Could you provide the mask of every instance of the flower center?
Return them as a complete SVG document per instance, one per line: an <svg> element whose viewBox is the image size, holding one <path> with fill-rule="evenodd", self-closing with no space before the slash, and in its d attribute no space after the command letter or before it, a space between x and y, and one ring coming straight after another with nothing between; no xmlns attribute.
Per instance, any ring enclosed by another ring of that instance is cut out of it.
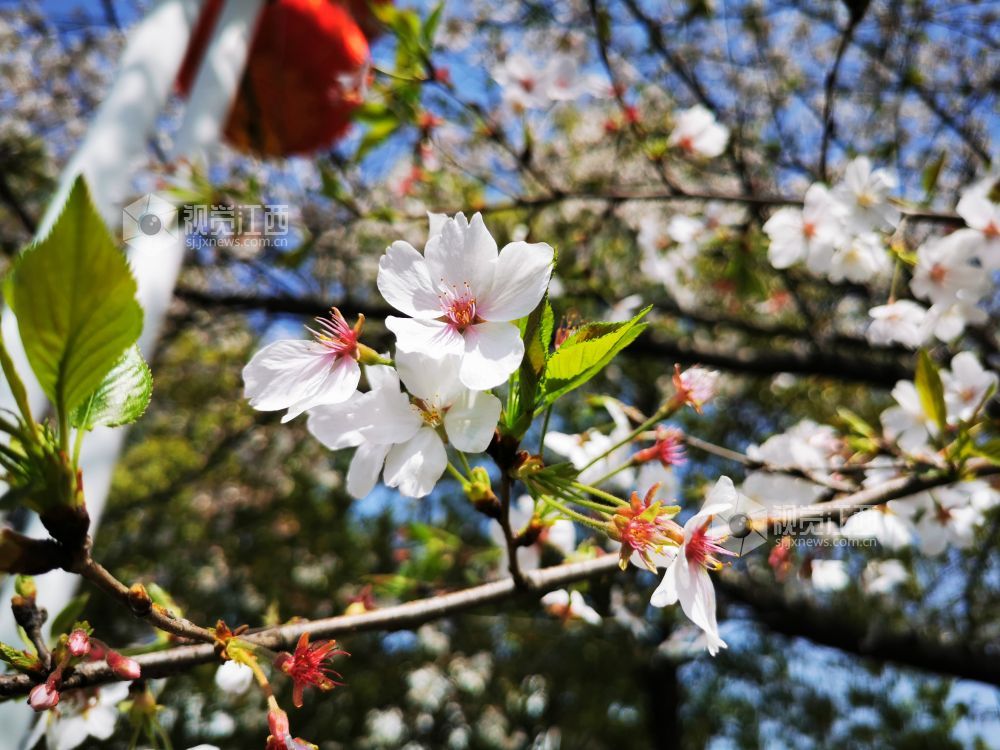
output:
<svg viewBox="0 0 1000 750"><path fill-rule="evenodd" d="M452 326L460 332L464 332L466 328L477 321L477 299L472 293L468 283L466 282L463 290L453 290L444 294L440 295L441 308L444 316Z"/></svg>
<svg viewBox="0 0 1000 750"><path fill-rule="evenodd" d="M988 225L984 228L983 233L986 237L992 239L996 238L1000 238L1000 226L998 226L996 222L991 221Z"/></svg>
<svg viewBox="0 0 1000 750"><path fill-rule="evenodd" d="M929 274L929 276L932 282L938 285L943 284L948 275L948 269L943 265L938 263L933 266Z"/></svg>
<svg viewBox="0 0 1000 750"><path fill-rule="evenodd" d="M684 546L684 553L689 564L699 565L712 570L719 570L724 565L714 555L732 555L733 553L717 544L721 538L712 537L708 535L709 526L711 522L710 516L702 525L694 530Z"/></svg>
<svg viewBox="0 0 1000 750"><path fill-rule="evenodd" d="M857 195L857 202L860 207L865 208L869 208L877 203L877 197L871 193L866 191L863 191Z"/></svg>
<svg viewBox="0 0 1000 750"><path fill-rule="evenodd" d="M445 413L447 409L441 407L436 404L427 402L421 399L413 398L413 405L417 410L421 418L426 425L435 428L442 426Z"/></svg>
<svg viewBox="0 0 1000 750"><path fill-rule="evenodd" d="M347 356L357 359L358 355L358 339L359 329L351 328L345 319L337 308L332 308L328 318L315 318L319 330L307 328L317 342L331 353L337 356Z"/></svg>
<svg viewBox="0 0 1000 750"><path fill-rule="evenodd" d="M534 90L536 84L534 79L525 77L519 80L518 82L524 90L525 92L530 93Z"/></svg>
<svg viewBox="0 0 1000 750"><path fill-rule="evenodd" d="M803 236L807 239L811 239L815 236L816 232L816 228L815 223L811 222L804 222L802 230Z"/></svg>
<svg viewBox="0 0 1000 750"><path fill-rule="evenodd" d="M679 139L679 145L681 149L688 152L692 152L694 150L693 139L691 136L684 136Z"/></svg>

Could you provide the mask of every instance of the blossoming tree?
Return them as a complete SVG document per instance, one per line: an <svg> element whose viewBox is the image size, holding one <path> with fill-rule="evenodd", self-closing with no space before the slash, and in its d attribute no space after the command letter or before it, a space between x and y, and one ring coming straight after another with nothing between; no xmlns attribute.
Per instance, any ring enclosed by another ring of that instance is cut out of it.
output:
<svg viewBox="0 0 1000 750"><path fill-rule="evenodd" d="M815 725L769 731L767 700L753 705L752 729L720 726L746 708L726 691L751 671L760 690L795 685L788 649L760 636L760 626L850 655L995 685L1000 681L995 639L1000 449L997 401L996 271L1000 270L1000 182L988 163L989 91L972 49L941 54L945 41L909 38L891 2L766 8L740 3L738 15L695 2L679 14L652 3L593 1L549 9L374 5L370 80L359 104L352 67L353 132L325 156L277 164L225 152L209 180L201 165L149 163L163 194L183 204L292 204L296 247L259 247L239 241L193 243L162 353L148 365L134 346L143 323L129 267L78 180L50 234L11 256L3 288L31 367L18 372L0 341L0 366L19 409L0 416L7 519L0 536L0 571L18 578L12 609L25 642L0 644L0 696L26 701L39 715L32 739L60 749L113 739L166 747L175 742L299 749L336 741L359 747L559 747L673 747L751 731L763 742L855 740L853 719L832 720L848 700L875 705L904 680L826 695ZM79 451L93 429L134 428L106 525L91 528ZM77 573L86 593L50 620L35 598L49 570ZM0 178L0 200L29 229L37 196ZM926 682L937 723L918 739L957 725L946 683ZM36 378L52 403L48 414L33 413L23 394L26 378ZM966 99L944 100L930 75L966 80ZM878 45L903 60L924 56L926 70L899 76ZM39 516L49 538L22 534L19 517ZM817 45L814 60L794 57L787 40ZM894 88L874 92L849 82L867 75ZM192 693L223 706L209 720ZM32 32L19 18L2 39ZM490 612L496 629L461 613ZM978 28L971 10L953 23ZM409 653L405 674L388 663Z"/></svg>

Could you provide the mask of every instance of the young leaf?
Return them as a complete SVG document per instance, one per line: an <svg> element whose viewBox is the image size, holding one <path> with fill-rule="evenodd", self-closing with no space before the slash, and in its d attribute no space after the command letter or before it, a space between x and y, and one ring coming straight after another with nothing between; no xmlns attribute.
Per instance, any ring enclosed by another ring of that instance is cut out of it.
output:
<svg viewBox="0 0 1000 750"><path fill-rule="evenodd" d="M919 351L915 379L915 385L923 411L938 427L943 432L947 426L947 412L944 399L944 391L938 368L924 349Z"/></svg>
<svg viewBox="0 0 1000 750"><path fill-rule="evenodd" d="M17 319L28 360L44 391L62 414L68 415L96 389L127 348L137 340L142 328L142 310L135 298L136 285L124 256L116 246L106 226L91 202L85 183L80 176L75 183L63 211L49 235L28 247L20 257L5 282L4 294Z"/></svg>
<svg viewBox="0 0 1000 750"><path fill-rule="evenodd" d="M134 422L144 413L150 401L153 383L152 375L137 346L131 346L93 393L75 409L70 418L72 426L90 430L97 426L114 427Z"/></svg>
<svg viewBox="0 0 1000 750"><path fill-rule="evenodd" d="M972 453L989 461L995 465L1000 465L1000 438L994 438L972 448Z"/></svg>
<svg viewBox="0 0 1000 750"><path fill-rule="evenodd" d="M566 393L586 383L604 368L618 353L632 342L648 325L640 322L653 306L647 306L629 321L617 323L592 323L582 327L565 341L548 359L541 384L542 396L537 408L544 408Z"/></svg>
<svg viewBox="0 0 1000 750"><path fill-rule="evenodd" d="M511 415L511 421L515 434L523 434L522 430L527 429L533 416L538 384L542 376L549 353L554 325L554 314L546 296L536 308L522 323L522 337L525 348L525 355L519 370L517 381L517 415Z"/></svg>

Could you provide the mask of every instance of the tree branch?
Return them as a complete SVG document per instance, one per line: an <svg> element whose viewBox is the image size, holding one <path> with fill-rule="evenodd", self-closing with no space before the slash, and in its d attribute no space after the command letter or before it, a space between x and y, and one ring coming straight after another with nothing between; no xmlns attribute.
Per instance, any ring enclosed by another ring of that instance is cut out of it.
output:
<svg viewBox="0 0 1000 750"><path fill-rule="evenodd" d="M524 593L510 577L505 579L450 593L356 615L346 615L312 621L298 622L242 636L242 640L273 650L291 649L304 632L315 638L338 638L348 634L376 631L392 631L411 628L421 624L487 604L503 601ZM523 573L533 596L579 581L596 577L617 570L618 555L606 555L586 562L571 563ZM213 644L206 644L182 646L134 657L141 667L143 678L152 679L170 676L194 666L218 660ZM104 661L83 664L72 671L62 683L64 689L94 686L119 681ZM26 695L35 683L28 675L19 674L0 677L0 699Z"/></svg>

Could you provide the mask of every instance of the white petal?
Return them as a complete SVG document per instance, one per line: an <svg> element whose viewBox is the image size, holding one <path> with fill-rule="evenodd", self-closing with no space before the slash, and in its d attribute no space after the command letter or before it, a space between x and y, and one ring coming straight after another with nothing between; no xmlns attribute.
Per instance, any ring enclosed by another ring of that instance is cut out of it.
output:
<svg viewBox="0 0 1000 750"><path fill-rule="evenodd" d="M398 444L410 439L420 428L423 422L416 409L411 403L407 395L398 391L382 390L376 392L368 414L363 414L362 418L367 420L362 430L365 441L380 444Z"/></svg>
<svg viewBox="0 0 1000 750"><path fill-rule="evenodd" d="M720 646L725 648L725 644L719 636L716 618L716 602L713 584L707 571L700 566L683 566L687 570L679 570L677 577L678 596L682 609L691 621L705 632L709 652L714 655Z"/></svg>
<svg viewBox="0 0 1000 750"><path fill-rule="evenodd" d="M420 352L434 356L440 356L451 353L461 354L465 346L461 335L452 327L440 321L403 318L388 316L385 320L385 326L396 335L396 345L398 350L409 352Z"/></svg>
<svg viewBox="0 0 1000 750"><path fill-rule="evenodd" d="M318 406L310 411L307 422L307 430L329 450L339 450L361 444L364 440L361 430L369 425L369 419L365 416L370 410L374 397L373 393L357 393L346 401L339 404Z"/></svg>
<svg viewBox="0 0 1000 750"><path fill-rule="evenodd" d="M474 390L487 390L500 385L507 380L508 376L518 368L525 352L518 328L514 324L487 322L468 327L465 332L465 352L462 362L459 376L462 383L467 387Z"/></svg>
<svg viewBox="0 0 1000 750"><path fill-rule="evenodd" d="M315 342L307 340L281 340L268 345L256 353L243 370L244 392L252 407L262 411L272 411L284 409L324 391L328 387L327 378L331 371L343 358L335 356ZM342 394L344 400L356 389L357 383L350 387L350 379L340 379L345 373L334 377L332 385L339 389L331 397Z"/></svg>
<svg viewBox="0 0 1000 750"><path fill-rule="evenodd" d="M408 243L398 240L392 244L380 260L377 281L378 290L390 305L411 317L422 318L435 318L441 316L441 308L438 287L432 280L428 266L422 255Z"/></svg>
<svg viewBox="0 0 1000 750"><path fill-rule="evenodd" d="M111 737L114 733L119 713L116 707L104 705L99 705L89 709L86 713L85 717L87 732L96 739L105 740Z"/></svg>
<svg viewBox="0 0 1000 750"><path fill-rule="evenodd" d="M461 362L461 354L447 354L434 356L417 352L397 351L396 364L401 380L409 392L416 397L440 406L447 406L463 389L457 377Z"/></svg>
<svg viewBox="0 0 1000 750"><path fill-rule="evenodd" d="M477 304L477 312L483 319L491 321L511 321L528 315L541 301L550 278L554 253L552 247L544 243L513 242L509 244L500 252L491 289Z"/></svg>
<svg viewBox="0 0 1000 750"><path fill-rule="evenodd" d="M676 580L679 562L677 556L668 567L661 582L654 591L651 597L650 603L652 606L661 608L676 603L678 599L677 581Z"/></svg>
<svg viewBox="0 0 1000 750"><path fill-rule="evenodd" d="M447 464L447 458L444 446L440 438L432 429L426 427L419 430L415 436L407 442L393 447L385 459L384 481L388 486L397 487L404 496L419 498L429 494L444 471Z"/></svg>
<svg viewBox="0 0 1000 750"><path fill-rule="evenodd" d="M240 696L248 690L254 679L253 671L247 665L233 661L225 661L215 672L215 684L221 691Z"/></svg>
<svg viewBox="0 0 1000 750"><path fill-rule="evenodd" d="M477 213L466 227L458 218L445 222L440 234L430 238L425 249L425 256L434 284L458 294L469 292L478 298L489 290L492 284L497 256L497 245L483 223L481 215Z"/></svg>
<svg viewBox="0 0 1000 750"><path fill-rule="evenodd" d="M347 490L351 496L360 499L366 497L373 489L383 466L387 454L392 446L385 444L364 443L360 445L351 461L347 476Z"/></svg>
<svg viewBox="0 0 1000 750"><path fill-rule="evenodd" d="M360 380L360 368L357 362L353 358L345 357L338 357L334 366L328 369L323 379L317 386L314 394L301 400L290 406L287 412L282 418L282 423L287 422L304 412L316 406L341 403L357 392L358 384Z"/></svg>
<svg viewBox="0 0 1000 750"><path fill-rule="evenodd" d="M493 436L501 411L501 401L490 393L466 390L447 412L444 419L445 430L451 443L458 449L465 452L478 453L486 450Z"/></svg>

